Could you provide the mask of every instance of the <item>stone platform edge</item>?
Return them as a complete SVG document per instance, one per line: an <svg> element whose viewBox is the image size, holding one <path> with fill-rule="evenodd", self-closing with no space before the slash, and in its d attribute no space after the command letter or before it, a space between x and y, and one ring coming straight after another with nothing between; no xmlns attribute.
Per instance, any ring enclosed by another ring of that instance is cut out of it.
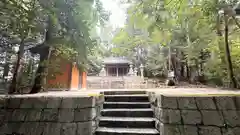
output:
<svg viewBox="0 0 240 135"><path fill-rule="evenodd" d="M21 96L16 96L4 97L0 99L0 134L3 135L7 134L18 133L24 135L81 135L93 135L98 126L100 111L102 109L104 101L104 96L100 94L93 96L63 96L65 97L57 96L32 96L27 97Z"/></svg>
<svg viewBox="0 0 240 135"><path fill-rule="evenodd" d="M180 95L167 95L157 94L153 92L148 92L149 99L151 103L151 106L154 111L155 119L156 117L156 122L155 127L160 133L160 135L240 135L240 96L233 95L231 96L223 96L225 95L217 96L212 96L206 95L196 96L192 95L192 96L186 95L188 96Z"/></svg>

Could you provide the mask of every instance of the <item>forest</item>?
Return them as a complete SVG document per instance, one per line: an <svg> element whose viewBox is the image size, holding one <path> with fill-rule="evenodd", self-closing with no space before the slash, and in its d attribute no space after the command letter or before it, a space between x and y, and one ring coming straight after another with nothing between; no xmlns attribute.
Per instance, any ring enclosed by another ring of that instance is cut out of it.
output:
<svg viewBox="0 0 240 135"><path fill-rule="evenodd" d="M1 89L8 89L8 94L19 93L23 89L29 89L29 93L37 93L44 90L46 87L46 79L49 70L54 70L54 72L58 72L59 61L57 56L54 61L49 61L49 56L52 55L58 56L59 55L65 59L75 61L78 67L86 71L87 55L92 47L98 44L98 40L96 36L96 30L97 26L102 26L109 17L109 12L105 11L100 0L1 0L0 3L0 60L1 67L0 71Z"/></svg>
<svg viewBox="0 0 240 135"><path fill-rule="evenodd" d="M141 1L124 1L131 3L127 12L127 21L125 27L120 29L118 33L114 37L112 41L115 46L111 48L111 52L116 56L126 56L133 61L137 67L142 63L145 67L146 72L146 76L157 77L167 77L168 71L174 71L176 78L181 81L187 81L194 84L198 82L204 84L215 86L221 86L235 88L239 88L240 74L240 60L240 20L238 19L240 6L238 0L161 0L145 0Z"/></svg>
<svg viewBox="0 0 240 135"><path fill-rule="evenodd" d="M37 93L46 89L46 78L50 70L58 71L60 60L57 59L53 61L49 60L50 55L61 56L68 60L75 61L78 67L89 72L99 72L101 69L101 59L105 57L114 56L123 56L133 61L135 67L139 67L143 63L146 77L153 77L166 78L169 71L174 71L176 78L181 81L186 81L192 83L201 83L211 85L215 85L233 88L239 88L240 76L240 21L239 17L240 5L238 0L129 0L115 0L122 4L128 4L125 27L111 30L113 35L110 43L102 42L97 32L99 27L105 27L106 22L109 20L110 12L104 9L102 2L98 0L0 0L0 71L1 89L8 89L8 94L17 93L22 89L29 89L29 93Z"/></svg>

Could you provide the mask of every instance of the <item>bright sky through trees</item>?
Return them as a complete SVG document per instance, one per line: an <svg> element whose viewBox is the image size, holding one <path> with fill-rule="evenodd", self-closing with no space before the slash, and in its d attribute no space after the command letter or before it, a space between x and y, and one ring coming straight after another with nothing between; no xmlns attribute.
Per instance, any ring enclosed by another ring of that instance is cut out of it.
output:
<svg viewBox="0 0 240 135"><path fill-rule="evenodd" d="M121 5L116 1L118 0L101 0L105 9L110 11L111 12L110 21L111 25L116 28L117 27L123 27L126 19L126 14L125 10L126 12L126 6L124 5L119 6Z"/></svg>

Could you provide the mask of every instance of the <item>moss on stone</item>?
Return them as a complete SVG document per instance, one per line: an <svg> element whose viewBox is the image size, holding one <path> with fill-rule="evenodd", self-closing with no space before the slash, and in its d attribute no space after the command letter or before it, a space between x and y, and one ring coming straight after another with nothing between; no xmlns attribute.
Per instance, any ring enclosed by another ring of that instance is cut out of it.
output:
<svg viewBox="0 0 240 135"><path fill-rule="evenodd" d="M89 93L88 96L96 97L103 96L103 94L95 93Z"/></svg>

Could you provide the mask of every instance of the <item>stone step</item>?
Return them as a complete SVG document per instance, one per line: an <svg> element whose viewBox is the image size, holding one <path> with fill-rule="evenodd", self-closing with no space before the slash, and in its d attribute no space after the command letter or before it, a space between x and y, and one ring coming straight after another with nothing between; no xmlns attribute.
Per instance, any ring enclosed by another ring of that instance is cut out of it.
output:
<svg viewBox="0 0 240 135"><path fill-rule="evenodd" d="M101 111L101 115L103 116L118 117L153 117L153 110L151 108L137 109L122 108L120 109L104 109Z"/></svg>
<svg viewBox="0 0 240 135"><path fill-rule="evenodd" d="M96 132L96 135L159 135L159 133L156 129L146 128L113 128L99 127Z"/></svg>
<svg viewBox="0 0 240 135"><path fill-rule="evenodd" d="M150 102L106 102L103 104L103 108L107 109L108 108L149 108L151 107Z"/></svg>
<svg viewBox="0 0 240 135"><path fill-rule="evenodd" d="M134 95L105 95L104 98L105 96L105 101L108 102L149 102L148 97L148 95L144 94L138 94Z"/></svg>
<svg viewBox="0 0 240 135"><path fill-rule="evenodd" d="M140 94L146 94L146 91L106 91L102 94L107 95L127 95Z"/></svg>
<svg viewBox="0 0 240 135"><path fill-rule="evenodd" d="M100 117L100 119L99 126L102 127L117 127L134 128L151 128L155 126L155 119L150 117L151 118L147 117Z"/></svg>

